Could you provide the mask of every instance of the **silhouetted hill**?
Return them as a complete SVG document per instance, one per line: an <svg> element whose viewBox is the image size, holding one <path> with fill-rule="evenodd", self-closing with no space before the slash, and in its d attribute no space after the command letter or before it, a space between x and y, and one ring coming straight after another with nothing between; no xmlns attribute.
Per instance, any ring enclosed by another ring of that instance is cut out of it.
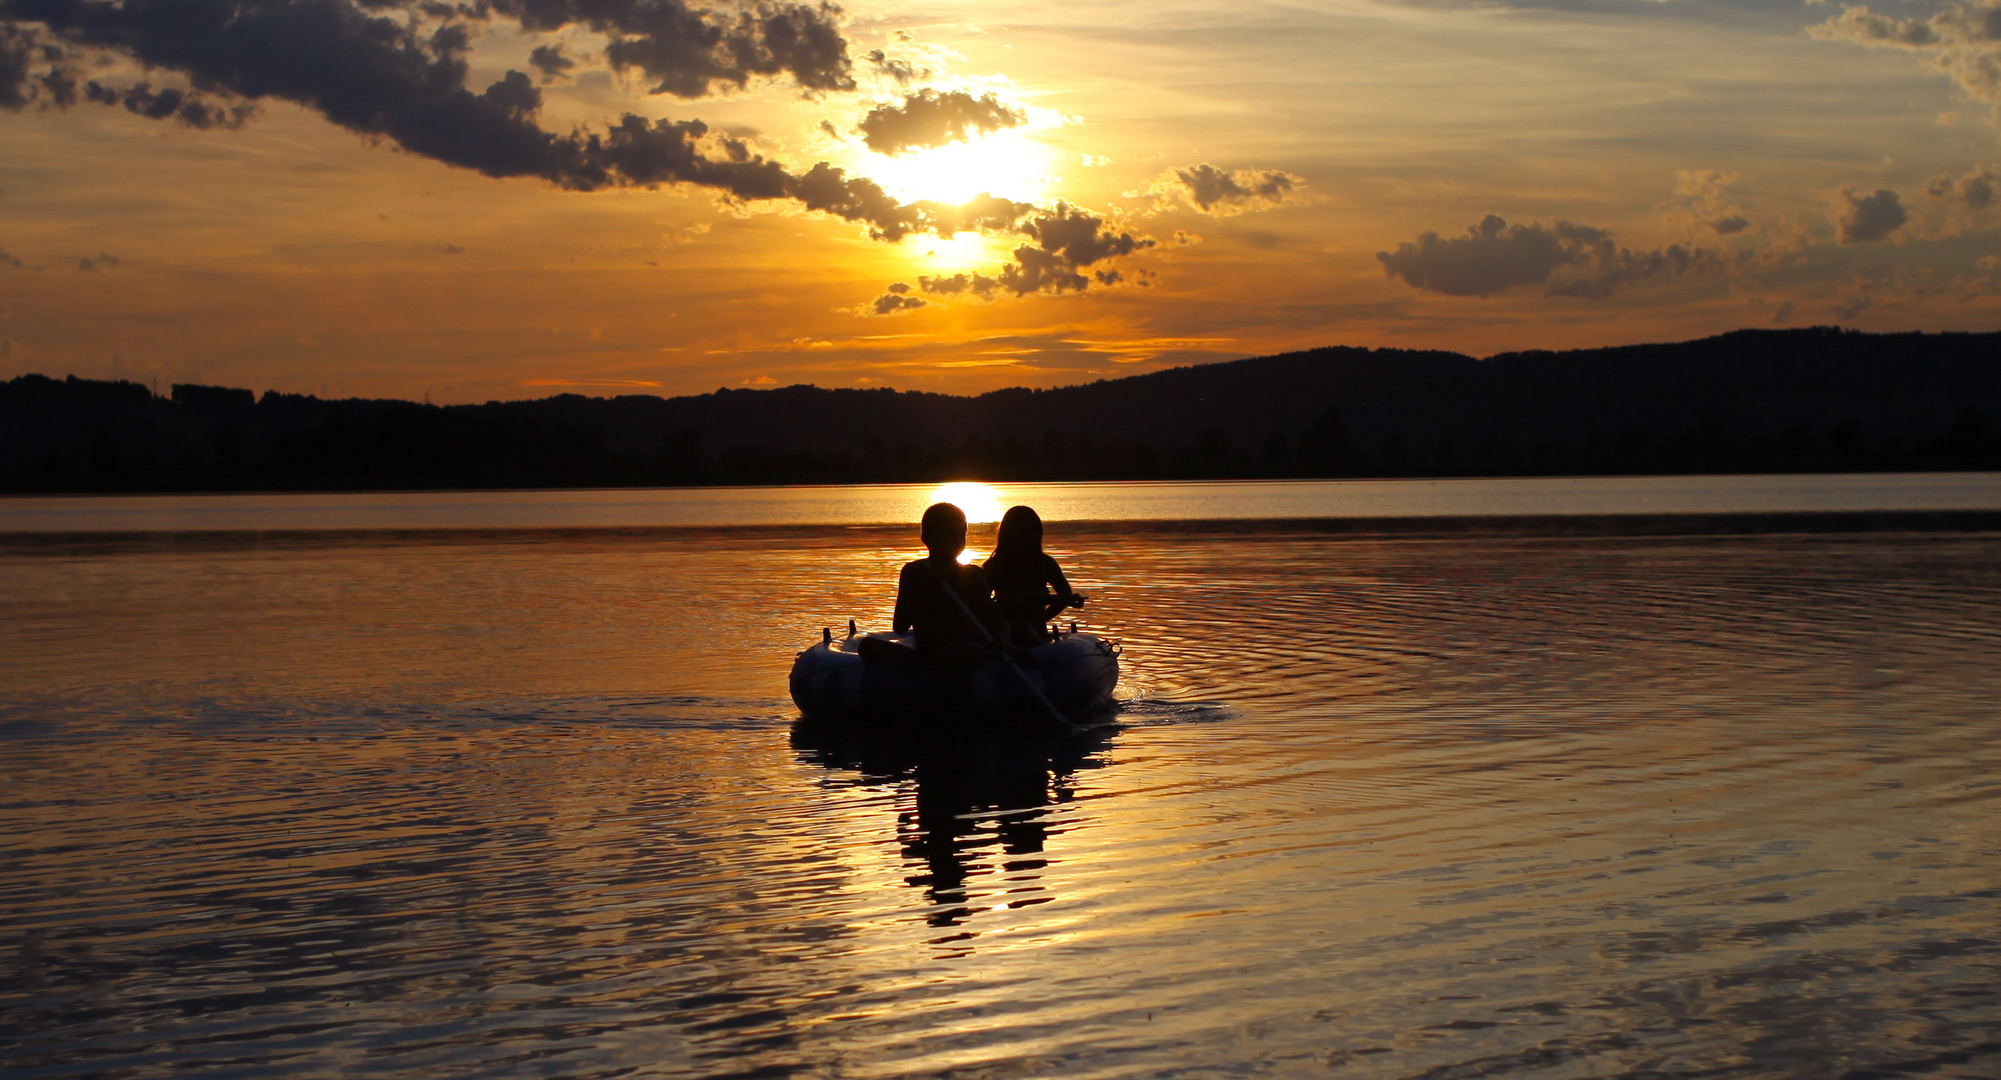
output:
<svg viewBox="0 0 2001 1080"><path fill-rule="evenodd" d="M728 389L685 398L560 396L533 401L444 406L179 385L164 399L134 383L24 376L0 385L0 487L12 491L288 489L1041 479L1555 474L2001 468L2001 334L1876 334L1819 329L1736 332L1693 342L1574 351L1509 353L1481 360L1450 352L1332 348L1170 370L1049 390L1008 389L972 397L877 389Z"/></svg>

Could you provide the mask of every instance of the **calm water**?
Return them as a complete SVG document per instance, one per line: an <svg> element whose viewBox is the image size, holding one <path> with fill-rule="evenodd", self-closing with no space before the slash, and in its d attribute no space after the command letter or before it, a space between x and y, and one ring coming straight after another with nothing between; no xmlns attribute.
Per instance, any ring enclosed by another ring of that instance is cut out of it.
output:
<svg viewBox="0 0 2001 1080"><path fill-rule="evenodd" d="M789 658L825 625L883 623L910 529L863 526L0 540L0 1071L11 1076L689 1076L1994 1077L2001 1061L2001 532L1541 532L1505 525L1393 532L1249 521L1053 526L1051 548L1091 597L1087 624L1127 643L1120 724L1087 741L918 755L903 747L842 743L797 727L783 685Z"/></svg>
<svg viewBox="0 0 2001 1080"><path fill-rule="evenodd" d="M1808 512L2001 510L2001 473L1750 476L1009 484L997 500L992 492L949 491L976 520L995 520L1010 502L1028 502L1050 521L1177 521ZM938 485L864 485L781 488L604 489L545 491L0 498L0 534L24 532L595 528L892 524L913 521L941 490Z"/></svg>

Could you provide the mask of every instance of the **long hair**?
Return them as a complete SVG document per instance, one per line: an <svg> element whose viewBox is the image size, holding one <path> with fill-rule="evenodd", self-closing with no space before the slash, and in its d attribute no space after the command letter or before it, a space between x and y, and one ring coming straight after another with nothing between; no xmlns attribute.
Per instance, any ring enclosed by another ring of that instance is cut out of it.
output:
<svg viewBox="0 0 2001 1080"><path fill-rule="evenodd" d="M1036 511L1024 504L1008 508L1000 522L992 555L1006 560L1036 555L1042 553L1043 523Z"/></svg>

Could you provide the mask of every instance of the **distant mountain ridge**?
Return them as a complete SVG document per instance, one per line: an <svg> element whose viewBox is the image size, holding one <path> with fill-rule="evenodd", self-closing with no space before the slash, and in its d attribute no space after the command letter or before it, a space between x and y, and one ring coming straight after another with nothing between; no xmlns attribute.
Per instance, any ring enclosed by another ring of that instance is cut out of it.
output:
<svg viewBox="0 0 2001 1080"><path fill-rule="evenodd" d="M180 384L165 399L136 383L22 376L0 385L0 490L17 491L302 489L1041 479L1565 474L2001 467L2001 333L1877 334L1817 328L1739 331L1686 343L1502 354L1482 360L1451 352L1335 347L1162 371L1048 390L1006 389L970 397L881 389L728 389L686 397L561 395L541 400L445 406L386 400L340 399Z"/></svg>

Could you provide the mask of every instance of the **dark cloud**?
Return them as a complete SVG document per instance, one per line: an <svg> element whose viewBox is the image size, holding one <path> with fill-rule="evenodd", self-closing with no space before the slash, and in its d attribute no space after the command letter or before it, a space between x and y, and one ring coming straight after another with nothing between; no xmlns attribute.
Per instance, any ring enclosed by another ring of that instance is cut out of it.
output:
<svg viewBox="0 0 2001 1080"><path fill-rule="evenodd" d="M686 183L712 187L738 200L797 199L811 208L868 224L874 236L894 240L921 226L920 212L900 206L876 185L823 165L801 176L753 153L741 139L715 138L700 120L652 120L628 114L602 132L551 133L538 125L542 94L526 74L512 71L477 94L465 85L470 34L465 23L425 24L406 0L211 0L128 0L116 6L84 0L0 0L7 70L7 92L26 101L35 91L28 80L43 35L53 35L63 47L122 54L156 71L178 72L209 94L229 95L239 103L225 108L186 89L90 85L90 98L200 128L240 124L254 101L273 97L296 102L355 132L387 138L408 151L495 177L535 176L570 190ZM851 87L833 6L767 5L731 18L666 0L503 0L490 9L538 32L578 23L611 34L614 66L637 67L660 79L663 92L697 94L717 83L741 84L753 75L789 74L807 90Z"/></svg>
<svg viewBox="0 0 2001 1080"><path fill-rule="evenodd" d="M900 281L887 286L884 294L876 298L869 307L874 315L883 316L894 314L901 311L909 311L927 306L927 302L921 298L911 295L911 286Z"/></svg>
<svg viewBox="0 0 2001 1080"><path fill-rule="evenodd" d="M1538 224L1509 226L1502 217L1490 214L1461 237L1445 238L1428 230L1415 241L1402 243L1396 251L1376 254L1390 276L1399 277L1413 287L1456 296L1482 296L1520 285L1544 283L1560 267L1574 261L1574 243L1558 231L1569 227L1561 221L1555 231Z"/></svg>
<svg viewBox="0 0 2001 1080"><path fill-rule="evenodd" d="M979 232L1020 234L1030 241L1015 248L1010 261L991 276L976 272L917 279L922 293L935 296L969 295L990 300L1002 289L1016 296L1040 293L1084 292L1093 282L1110 287L1129 280L1121 271L1097 265L1156 245L1156 240L1116 227L1099 215L1061 203L1051 208L1039 208L984 196L991 218L979 227ZM1136 283L1150 284L1151 275L1141 272Z"/></svg>
<svg viewBox="0 0 2001 1080"><path fill-rule="evenodd" d="M111 87L92 81L83 86L84 99L107 105L121 105L129 112L154 120L173 118L187 127L204 130L215 128L234 129L243 126L257 111L254 103L243 102L227 105L216 103L194 93L175 87L166 87L155 91L147 81L123 88Z"/></svg>
<svg viewBox="0 0 2001 1080"><path fill-rule="evenodd" d="M576 59L568 55L564 44L558 43L553 45L538 45L531 52L528 63L540 72L545 83L566 77L578 64Z"/></svg>
<svg viewBox="0 0 2001 1080"><path fill-rule="evenodd" d="M1847 208L1838 221L1841 242L1850 244L1879 242L1887 238L1908 221L1908 214L1895 190L1883 189L1864 195L1852 189L1845 188L1839 193Z"/></svg>
<svg viewBox="0 0 2001 1080"><path fill-rule="evenodd" d="M976 272L970 273L963 272L947 277L935 277L919 276L918 281L923 292L932 295L950 296L968 294L984 299L990 299L1001 283L996 279Z"/></svg>
<svg viewBox="0 0 2001 1080"><path fill-rule="evenodd" d="M1774 309L1773 324L1782 324L1789 320L1794 313L1795 306L1792 300L1784 300Z"/></svg>
<svg viewBox="0 0 2001 1080"><path fill-rule="evenodd" d="M1749 219L1741 215L1731 215L1705 223L1720 235L1733 235L1747 230L1751 223Z"/></svg>
<svg viewBox="0 0 2001 1080"><path fill-rule="evenodd" d="M1942 198L1957 198L1968 210L1984 210L1995 202L1997 183L2001 183L2001 179L1989 167L1979 167L1958 178L1945 174L1932 179L1927 189L1930 196Z"/></svg>
<svg viewBox="0 0 2001 1080"><path fill-rule="evenodd" d="M20 111L33 101L37 93L37 83L34 77L40 52L33 34L12 26L0 25L0 107L12 111Z"/></svg>
<svg viewBox="0 0 2001 1080"><path fill-rule="evenodd" d="M25 263L18 257L11 254L4 249L0 249L0 266L9 266L18 269L26 269Z"/></svg>
<svg viewBox="0 0 2001 1080"><path fill-rule="evenodd" d="M678 0L496 0L491 9L534 32L553 32L575 23L609 37L605 58L617 70L638 72L653 82L650 92L688 98L705 97L718 83L743 87L753 77L788 76L807 92L850 90L855 87L845 39L837 27L840 9L831 4L766 4L734 15L685 5ZM376 0L370 7L402 7L400 0Z"/></svg>
<svg viewBox="0 0 2001 1080"><path fill-rule="evenodd" d="M39 99L48 107L65 110L78 103L82 96L82 76L73 64L69 51L33 28L0 21L0 109L18 112Z"/></svg>
<svg viewBox="0 0 2001 1080"><path fill-rule="evenodd" d="M878 49L867 53L864 58L869 61L871 68L879 75L891 79L900 85L907 85L914 80L931 78L932 72L928 69L919 69L909 62L904 60L887 56L884 50Z"/></svg>
<svg viewBox="0 0 2001 1080"><path fill-rule="evenodd" d="M1279 204L1305 183L1300 177L1278 170L1246 170L1224 171L1205 163L1172 170L1162 181L1201 211L1219 216L1267 208Z"/></svg>
<svg viewBox="0 0 2001 1080"><path fill-rule="evenodd" d="M848 177L842 168L821 161L803 175L790 178L787 193L809 209L831 214L845 220L867 223L874 238L894 241L923 228L921 217L916 208L900 204L871 179Z"/></svg>
<svg viewBox="0 0 2001 1080"><path fill-rule="evenodd" d="M1608 231L1559 220L1554 226L1514 224L1490 214L1462 236L1447 238L1428 231L1394 251L1376 254L1389 276L1401 278L1412 287L1454 296L1483 296L1525 285L1545 284L1545 295L1591 299L1607 297L1624 285L1649 278L1707 270L1720 264L1714 252L1677 246L1639 253L1615 245ZM1557 277L1559 270L1577 266L1583 272Z"/></svg>
<svg viewBox="0 0 2001 1080"><path fill-rule="evenodd" d="M198 128L237 126L268 98L298 103L343 127L437 161L494 177L533 177L573 191L692 183L740 201L786 200L864 226L876 238L893 242L918 232L1013 234L1028 239L992 281L1015 293L1081 291L1104 262L1154 243L1066 205L1048 209L984 195L965 204L900 203L875 182L823 162L799 173L757 153L743 137L711 131L704 122L625 115L602 129L544 130L539 121L544 94L527 72L509 71L480 90L467 85L473 19L511 19L531 33L554 33L574 24L606 35L606 60L615 68L644 73L656 92L694 97L756 77L785 76L808 93L854 86L836 6L775 3L729 13L690 7L678 0L487 0L459 6L398 0L0 0L0 104L17 110L45 93L60 107L81 97ZM1025 115L993 97L925 90L871 113L863 125L874 149L925 146L1025 122ZM149 81L122 87L93 82L79 86L72 58L119 56L148 70ZM558 46L540 46L530 65L546 77L572 63ZM909 293L892 293L905 309L923 302ZM186 86L156 85L167 74L186 80Z"/></svg>
<svg viewBox="0 0 2001 1080"><path fill-rule="evenodd" d="M514 71L477 94L465 85L470 32L464 22L428 25L405 0L213 0L128 0L119 6L80 0L1 0L6 101L33 94L21 57L32 57L33 34L19 24L37 23L64 46L122 54L155 70L178 72L206 91L249 102L272 97L298 102L351 130L391 139L407 150L493 176L538 176L570 189L685 182L719 187L738 198L783 198L786 177L777 165L744 155L713 163L693 144L708 131L699 121L651 123L629 115L604 134L544 132L535 121L542 97L527 75ZM788 74L804 89L849 88L845 44L832 23L838 9L795 5L765 6L732 18L662 0L506 0L492 9L536 31L577 22L613 35L614 64L661 78L661 91L697 95L720 83L741 85L752 76ZM185 89L91 85L91 99L122 104L136 113L204 127L241 123L246 107L220 107Z"/></svg>
<svg viewBox="0 0 2001 1080"><path fill-rule="evenodd" d="M1546 295L1588 299L1600 299L1613 294L1622 286L1654 278L1676 276L1711 269L1721 264L1714 253L1703 249L1691 249L1678 244L1652 251L1636 252L1617 247L1607 238L1593 244L1587 264L1589 271L1585 276L1550 283L1545 289Z"/></svg>
<svg viewBox="0 0 2001 1080"><path fill-rule="evenodd" d="M83 257L78 260L78 271L93 272L114 267L120 264L121 260L112 255L105 253L101 253L94 257Z"/></svg>
<svg viewBox="0 0 2001 1080"><path fill-rule="evenodd" d="M967 139L971 136L1026 124L1026 113L1007 106L991 93L977 97L962 91L941 92L927 88L905 96L902 104L877 105L858 125L865 144L876 153L893 155Z"/></svg>
<svg viewBox="0 0 2001 1080"><path fill-rule="evenodd" d="M1035 292L1057 293L1087 290L1090 280L1081 271L1104 260L1129 255L1138 250L1154 246L1155 240L1117 229L1098 216L1059 202L1053 209L1040 210L1016 227L1035 243L1015 248L1013 262L1001 268L997 278L1001 286L1019 296Z"/></svg>

